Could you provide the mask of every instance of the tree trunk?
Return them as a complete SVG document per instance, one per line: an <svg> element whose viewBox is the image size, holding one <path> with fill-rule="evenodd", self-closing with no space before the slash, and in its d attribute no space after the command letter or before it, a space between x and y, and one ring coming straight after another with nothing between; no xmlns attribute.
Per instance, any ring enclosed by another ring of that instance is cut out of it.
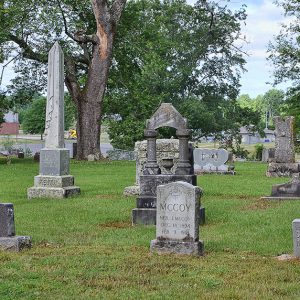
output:
<svg viewBox="0 0 300 300"><path fill-rule="evenodd" d="M94 103L93 98L89 99L84 99L78 102L77 107L78 111L77 128L77 154L76 158L82 160L87 159L88 155L92 154L97 161L101 157L100 146L100 124L101 108L99 104Z"/></svg>
<svg viewBox="0 0 300 300"><path fill-rule="evenodd" d="M92 4L97 27L97 31L93 38L93 47L91 60L89 64L87 81L83 89L80 88L76 76L76 69L74 61L66 59L67 70L66 75L66 85L77 107L78 116L77 123L77 159L87 159L88 155L93 155L96 160L101 157L100 144L100 135L103 100L107 83L109 70L111 64L113 45L117 22L118 22L125 4L127 0L115 0L109 10L106 0L92 0Z"/></svg>

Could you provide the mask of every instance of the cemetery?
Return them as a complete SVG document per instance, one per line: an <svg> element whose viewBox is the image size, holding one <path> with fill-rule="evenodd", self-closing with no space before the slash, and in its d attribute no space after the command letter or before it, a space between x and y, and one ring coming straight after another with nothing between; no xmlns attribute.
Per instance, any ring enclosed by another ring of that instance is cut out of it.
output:
<svg viewBox="0 0 300 300"><path fill-rule="evenodd" d="M54 68L60 69L59 74L63 74L63 54L57 42L49 52L48 89L46 116L45 147L41 150L39 160L13 157L9 165L4 158L0 160L1 180L0 199L7 201L0 204L0 223L1 299L32 299L37 298L64 299L93 298L116 299L165 299L178 298L197 299L235 299L284 297L291 299L298 297L300 250L300 223L299 219L300 197L299 173L294 171L292 181L285 183L281 180L292 173L287 171L269 177L271 162L236 162L233 176L224 176L230 171L226 163L229 155L226 150L194 149L189 141L190 133L186 119L169 103L162 103L147 122L145 131L146 145L135 161L124 160L91 160L83 161L71 160L69 150L65 149L63 125L64 120L62 76L52 76ZM282 134L277 134L275 142L275 159L280 156L280 169L289 170L291 162L298 168L293 147L286 149L285 137L291 140L293 126L289 125ZM157 130L162 127L175 127L177 139L164 140L156 145ZM135 181L137 193L123 193ZM272 188L272 197L262 197ZM193 170L198 167L201 171L197 177ZM15 225L19 233L25 235L16 236ZM30 187L34 178L34 187Z"/></svg>
<svg viewBox="0 0 300 300"><path fill-rule="evenodd" d="M241 95L240 73L246 64L245 53L235 42L240 38L246 18L246 5L239 8L213 1L156 1L96 0L89 2L56 1L49 10L49 3L25 4L16 0L0 4L1 17L0 60L2 67L0 81L0 299L246 299L300 299L300 135L299 85L286 91L273 89L253 99L248 95ZM269 57L276 66L274 83L279 84L288 75L289 48L282 54L278 45L270 43ZM18 76L4 90L1 85L5 69L12 62ZM276 2L277 7L283 4L287 17L297 10L286 0ZM276 41L289 43L281 32ZM107 142L105 146L101 137L105 131ZM286 32L293 31L293 26L285 26ZM17 139L21 131L24 139Z"/></svg>

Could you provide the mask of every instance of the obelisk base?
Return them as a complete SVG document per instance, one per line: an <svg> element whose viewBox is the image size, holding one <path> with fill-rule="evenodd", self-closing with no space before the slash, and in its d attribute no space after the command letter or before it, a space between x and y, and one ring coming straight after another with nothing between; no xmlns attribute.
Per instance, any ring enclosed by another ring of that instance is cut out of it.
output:
<svg viewBox="0 0 300 300"><path fill-rule="evenodd" d="M26 248L31 248L31 237L29 236L14 236L10 237L0 237L0 250L7 251L14 251L18 252Z"/></svg>
<svg viewBox="0 0 300 300"><path fill-rule="evenodd" d="M29 188L27 191L28 199L37 198L66 198L75 195L80 194L80 188L74 185L74 177L70 175L58 176L51 176L39 175L34 177L34 187Z"/></svg>

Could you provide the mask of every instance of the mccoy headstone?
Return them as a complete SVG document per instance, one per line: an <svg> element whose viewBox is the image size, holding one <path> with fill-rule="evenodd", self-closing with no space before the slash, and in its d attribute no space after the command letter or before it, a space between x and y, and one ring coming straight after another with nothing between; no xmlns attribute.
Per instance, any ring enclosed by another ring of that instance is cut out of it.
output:
<svg viewBox="0 0 300 300"><path fill-rule="evenodd" d="M287 177L291 176L295 173L299 173L300 169L299 164L295 162L294 139L294 117L289 117L283 118L276 116L278 117L274 117L275 129L275 156L273 160L269 164L266 176L271 177Z"/></svg>
<svg viewBox="0 0 300 300"><path fill-rule="evenodd" d="M234 170L234 166L230 165L230 166L226 164L229 158L229 152L224 149L214 149L194 148L194 168L195 174L211 173L218 174L226 174L233 175L235 174Z"/></svg>
<svg viewBox="0 0 300 300"><path fill-rule="evenodd" d="M151 241L150 251L162 253L171 253L197 255L203 255L204 251L204 246L203 241L199 240L199 209L200 205L201 189L183 181L179 181L163 185L157 187L157 199L156 234L156 239Z"/></svg>
<svg viewBox="0 0 300 300"><path fill-rule="evenodd" d="M28 189L28 199L44 197L51 198L63 198L80 193L80 188L74 185L74 177L69 174L69 163L70 157L69 150L65 148L64 139L64 58L62 50L57 42L56 42L49 53L48 66L48 84L45 128L45 148L42 149L40 153L40 174L34 178L34 187Z"/></svg>
<svg viewBox="0 0 300 300"><path fill-rule="evenodd" d="M0 249L7 251L20 251L25 248L31 248L31 237L27 236L15 236L14 212L13 204L11 203L0 203Z"/></svg>
<svg viewBox="0 0 300 300"><path fill-rule="evenodd" d="M296 219L292 221L293 238L293 248L294 256L298 258L300 258L300 219Z"/></svg>

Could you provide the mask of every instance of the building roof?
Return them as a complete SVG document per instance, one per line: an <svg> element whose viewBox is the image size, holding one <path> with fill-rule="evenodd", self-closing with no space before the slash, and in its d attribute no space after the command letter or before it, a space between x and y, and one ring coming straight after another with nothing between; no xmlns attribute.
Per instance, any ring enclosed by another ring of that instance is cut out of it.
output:
<svg viewBox="0 0 300 300"><path fill-rule="evenodd" d="M0 124L0 135L17 135L19 132L19 123L15 122L7 123L5 122Z"/></svg>

